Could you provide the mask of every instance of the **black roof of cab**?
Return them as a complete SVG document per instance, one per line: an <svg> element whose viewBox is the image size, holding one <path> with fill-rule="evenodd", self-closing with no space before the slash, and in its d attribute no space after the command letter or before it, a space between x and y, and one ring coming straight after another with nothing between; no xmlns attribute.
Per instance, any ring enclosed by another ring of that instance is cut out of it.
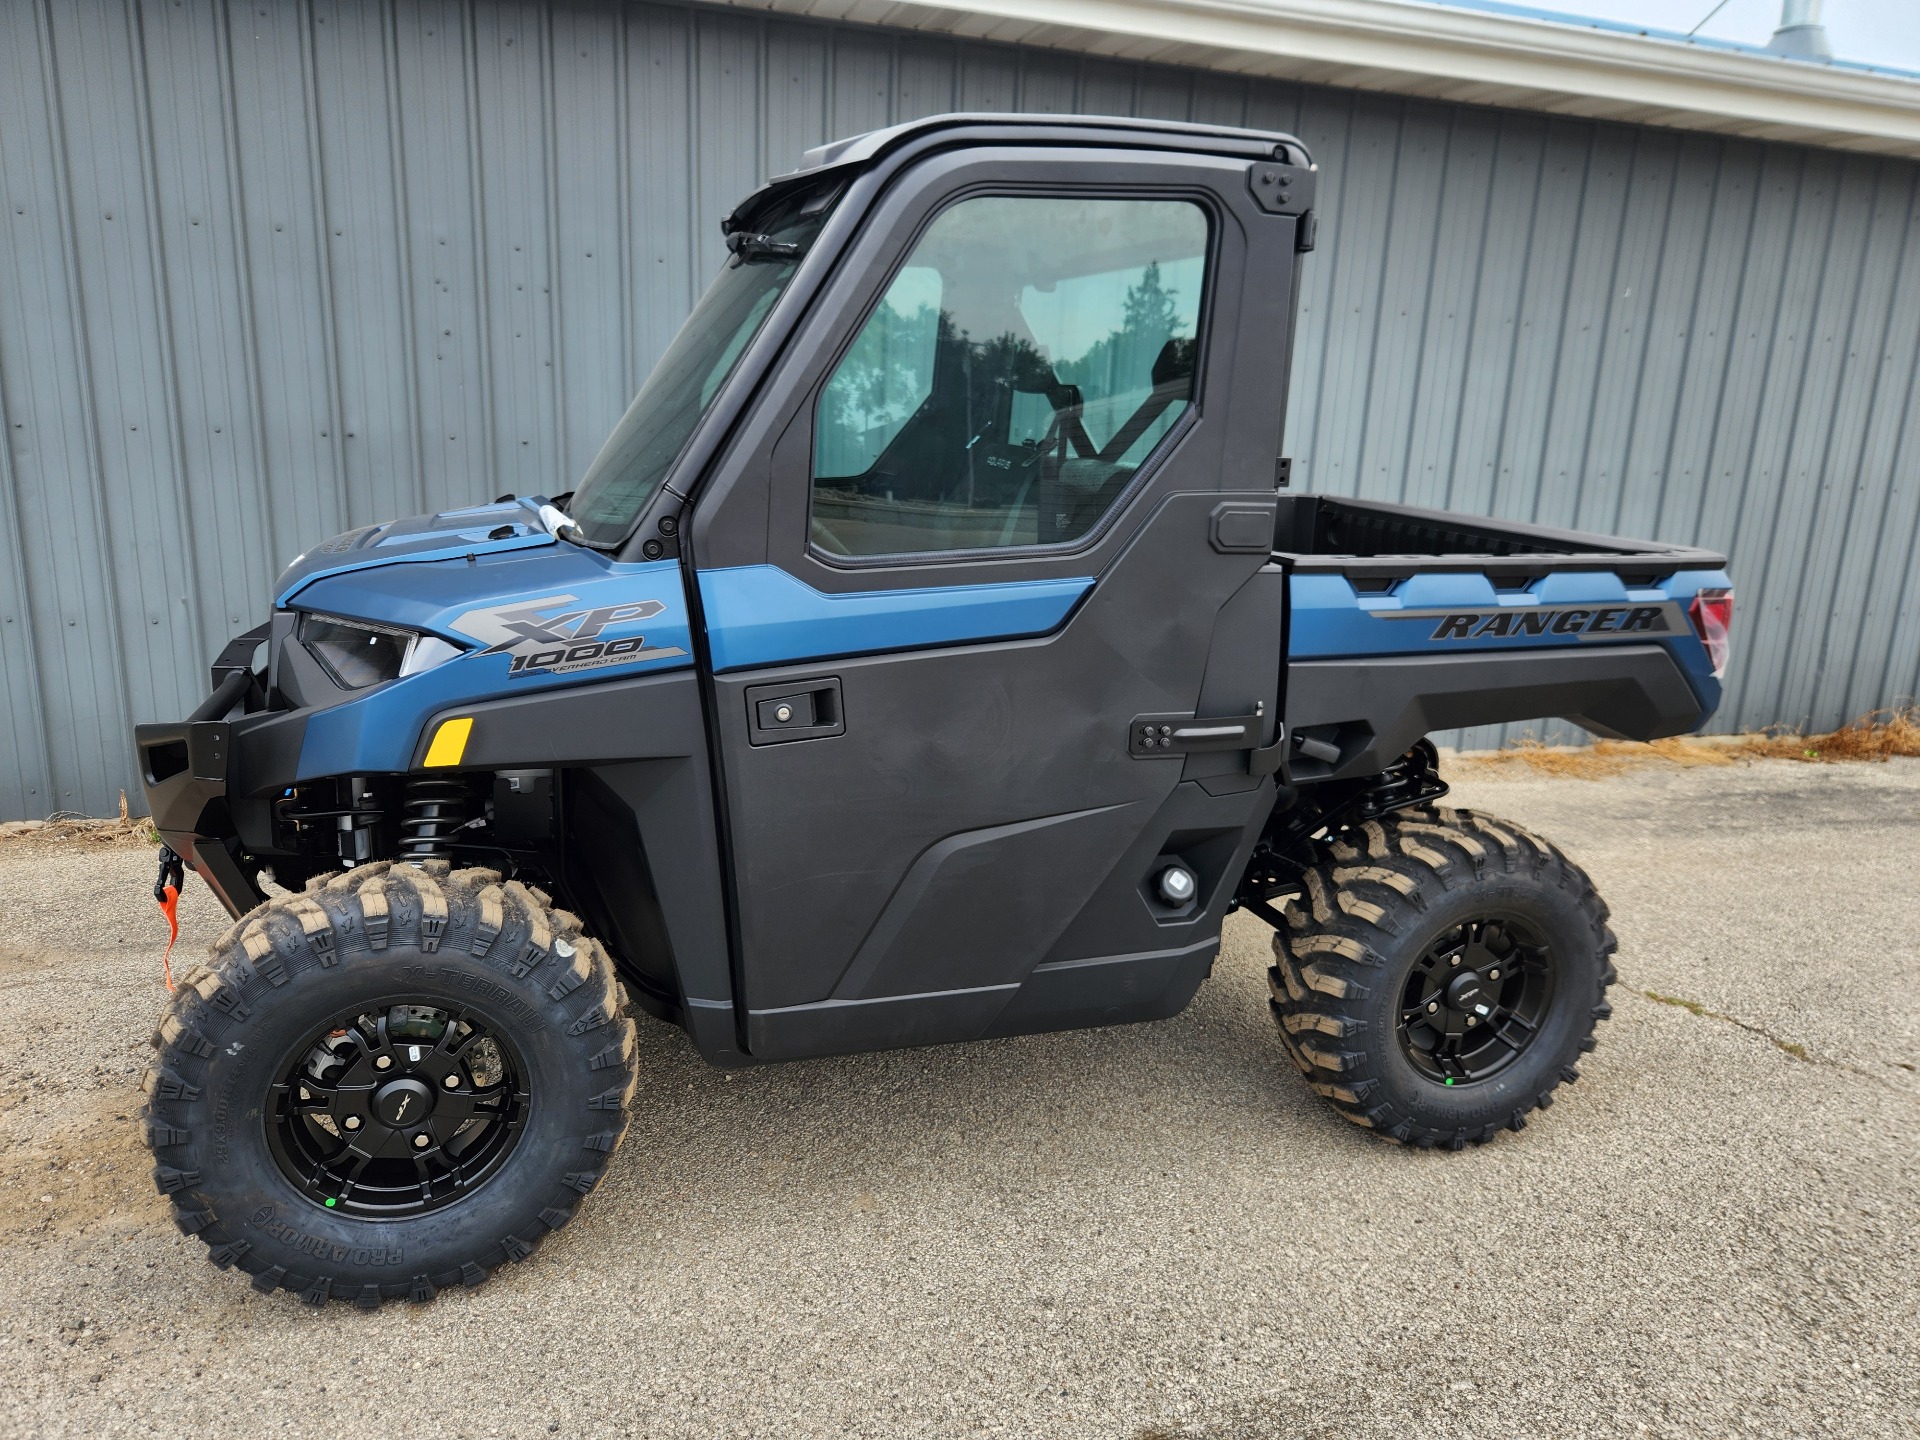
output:
<svg viewBox="0 0 1920 1440"><path fill-rule="evenodd" d="M984 143L1109 145L1237 156L1252 160L1274 160L1308 169L1316 168L1305 145L1291 134L1194 123L1112 116L997 113L951 113L922 118L842 139L805 151L799 169L773 178L741 202L722 221L723 234L752 228L751 218L769 202L801 185L814 186L836 170L850 176L904 150L914 154L956 143Z"/></svg>

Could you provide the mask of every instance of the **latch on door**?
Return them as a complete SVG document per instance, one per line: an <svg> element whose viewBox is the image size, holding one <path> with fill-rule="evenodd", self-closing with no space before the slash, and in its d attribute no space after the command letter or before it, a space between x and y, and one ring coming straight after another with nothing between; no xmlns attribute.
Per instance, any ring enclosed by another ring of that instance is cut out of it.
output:
<svg viewBox="0 0 1920 1440"><path fill-rule="evenodd" d="M1137 759L1236 750L1251 750L1250 773L1261 775L1274 773L1284 732L1276 735L1273 745L1262 748L1261 733L1264 726L1264 703L1258 703L1251 715L1199 718L1187 715L1137 715L1129 726L1129 753Z"/></svg>
<svg viewBox="0 0 1920 1440"><path fill-rule="evenodd" d="M748 687L745 692L748 714L750 744L760 746L843 734L845 729L839 677L818 677L810 679Z"/></svg>

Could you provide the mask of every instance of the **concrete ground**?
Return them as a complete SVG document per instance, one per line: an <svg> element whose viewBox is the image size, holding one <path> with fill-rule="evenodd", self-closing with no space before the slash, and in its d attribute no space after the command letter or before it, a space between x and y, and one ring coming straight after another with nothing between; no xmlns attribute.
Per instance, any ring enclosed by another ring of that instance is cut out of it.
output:
<svg viewBox="0 0 1920 1440"><path fill-rule="evenodd" d="M132 1121L160 986L150 859L141 852L0 848L0 1429L14 1435L1122 1437L1914 1436L1920 1426L1920 760L1880 765L1649 769L1603 781L1472 777L1455 797L1552 836L1596 876L1621 939L1616 1011L1581 1079L1525 1131L1464 1154L1407 1153L1343 1124L1284 1064L1265 1009L1265 929L1234 916L1216 973L1185 1015L1157 1025L809 1063L727 1076L705 1068L675 1031L646 1020L637 1118L607 1180L576 1223L480 1290L371 1314L256 1295L168 1224ZM204 890L193 893L185 940L203 944L222 924Z"/></svg>

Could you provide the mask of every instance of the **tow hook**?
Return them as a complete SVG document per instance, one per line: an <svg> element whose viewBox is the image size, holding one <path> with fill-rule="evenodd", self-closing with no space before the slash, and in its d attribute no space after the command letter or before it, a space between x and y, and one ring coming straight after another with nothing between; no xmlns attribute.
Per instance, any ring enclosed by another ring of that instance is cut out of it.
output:
<svg viewBox="0 0 1920 1440"><path fill-rule="evenodd" d="M158 871L152 893L153 897L169 927L169 940L162 958L164 980L168 991L172 992L175 988L170 969L170 954L178 936L177 906L184 881L184 865L180 856L168 846L163 845L160 850Z"/></svg>

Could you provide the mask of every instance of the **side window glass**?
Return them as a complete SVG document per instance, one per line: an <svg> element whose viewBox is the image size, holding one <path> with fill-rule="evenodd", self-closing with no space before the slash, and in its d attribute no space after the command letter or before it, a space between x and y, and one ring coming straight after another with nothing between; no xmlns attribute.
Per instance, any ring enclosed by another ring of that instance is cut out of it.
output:
<svg viewBox="0 0 1920 1440"><path fill-rule="evenodd" d="M850 475L865 474L931 393L942 295L941 273L925 266L909 265L898 275L827 386L820 405L816 428L815 473Z"/></svg>
<svg viewBox="0 0 1920 1440"><path fill-rule="evenodd" d="M1205 288L1208 221L1200 206L1184 200L987 196L961 202L935 219L829 379L815 417L811 525L813 544L832 555L873 556L1061 543L1086 535L1126 489L1140 463L1192 402L1200 298Z"/></svg>

